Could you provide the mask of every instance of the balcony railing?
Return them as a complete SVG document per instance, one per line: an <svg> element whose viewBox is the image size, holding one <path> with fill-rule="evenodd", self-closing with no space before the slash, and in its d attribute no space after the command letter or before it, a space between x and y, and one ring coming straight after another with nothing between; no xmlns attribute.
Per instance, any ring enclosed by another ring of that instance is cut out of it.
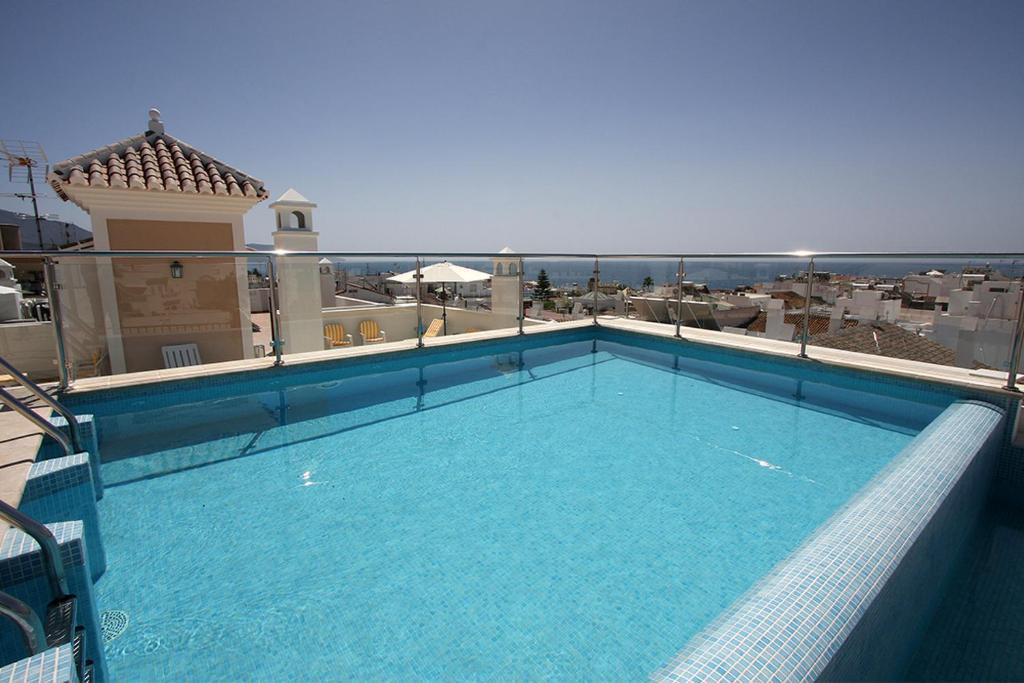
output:
<svg viewBox="0 0 1024 683"><path fill-rule="evenodd" d="M121 346L118 359L106 359L110 372L139 370L142 365L128 357L132 353L152 359L156 348L183 347L174 353L192 353L192 336L209 340L203 362L251 357L254 347L264 346L277 364L286 363L288 353L297 352L295 334L323 342L325 348L343 347L365 340L415 338L419 347L433 331L427 320L442 317L449 334L480 329L518 328L557 318L587 319L599 326L602 308L673 325L675 336L682 337L682 326L729 328L734 333L752 334L751 329L714 323L714 298L686 280L687 266L715 263L725 282L740 283L744 277L771 281L784 266L796 275L782 282L777 292L794 313L766 312L767 324L782 325L781 339L791 327L803 359L820 328L845 328L842 312L827 315L827 295L857 288L856 282L837 273L826 280L820 276L833 263L914 263L918 265L986 262L1008 270L1009 288L960 316L972 320L971 340L986 353L956 350L956 363L1006 371L1006 390L1016 390L1024 339L1024 299L1017 261L1024 263L1024 252L889 252L625 253L362 252L136 251L32 251L0 252L0 258L41 261L53 329L58 378L65 388L92 362L91 374L106 374L102 349L115 337ZM398 262L419 270L433 260L500 262L514 267L496 274L515 292L506 314L498 311L496 297L490 310L450 307L450 291L412 285L408 299L384 306L369 288L359 293L365 307L341 308L310 303L309 276L323 259L342 259L347 266L372 261L383 267ZM523 306L525 270L564 261L586 264L572 271L579 279L571 311L546 311L548 302L533 302L529 317ZM604 294L602 270L613 271L624 262L642 263L661 273L662 291L633 297ZM259 341L252 335L249 281L265 282L267 328ZM884 315L910 326L910 313L926 329L928 312L915 312L889 300ZM381 337L366 337L356 320L373 321ZM761 264L731 275L726 264ZM947 345L960 333L954 326L941 332ZM957 293L981 280L969 273ZM877 354L886 355L876 333ZM737 300L745 294L716 294Z"/></svg>

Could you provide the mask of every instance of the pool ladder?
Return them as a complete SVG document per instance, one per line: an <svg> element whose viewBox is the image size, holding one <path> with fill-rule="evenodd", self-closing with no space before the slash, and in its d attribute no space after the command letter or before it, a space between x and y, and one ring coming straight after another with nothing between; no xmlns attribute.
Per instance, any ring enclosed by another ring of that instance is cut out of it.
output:
<svg viewBox="0 0 1024 683"><path fill-rule="evenodd" d="M0 499L0 518L30 536L39 544L52 597L46 608L43 620L24 602L4 592L0 592L0 615L12 621L20 630L28 655L32 656L51 648L71 644L77 674L82 683L91 683L93 675L93 662L85 659L86 635L84 627L77 624L77 597L69 592L67 580L59 546L52 532L45 526Z"/></svg>
<svg viewBox="0 0 1024 683"><path fill-rule="evenodd" d="M70 438L5 389L0 387L0 401L29 420L61 445L67 455L83 452L80 429L77 417L45 390L30 379L0 355L0 369L4 370L12 380L17 382L67 421Z"/></svg>

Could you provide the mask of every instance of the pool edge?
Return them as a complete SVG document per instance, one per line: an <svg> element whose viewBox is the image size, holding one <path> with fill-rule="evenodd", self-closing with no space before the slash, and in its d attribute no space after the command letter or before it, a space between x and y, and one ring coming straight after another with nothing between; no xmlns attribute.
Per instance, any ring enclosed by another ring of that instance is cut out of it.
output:
<svg viewBox="0 0 1024 683"><path fill-rule="evenodd" d="M964 400L953 403L897 456L885 469L791 554L685 645L670 661L651 675L653 681L803 680L873 680L898 678L935 606L940 589L956 562L958 551L984 505L1005 435L1006 410L981 401Z"/></svg>

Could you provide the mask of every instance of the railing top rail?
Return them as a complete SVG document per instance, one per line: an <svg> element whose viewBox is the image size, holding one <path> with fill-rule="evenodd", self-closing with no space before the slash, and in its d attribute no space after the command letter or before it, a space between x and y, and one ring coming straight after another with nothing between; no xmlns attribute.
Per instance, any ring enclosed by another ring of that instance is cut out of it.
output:
<svg viewBox="0 0 1024 683"><path fill-rule="evenodd" d="M852 251L740 252L686 252L630 253L517 252L504 254L493 252L388 251L195 251L169 250L77 251L28 250L20 251L0 250L0 258L32 256L62 258L118 257L149 258L266 258L272 256L374 258L492 258L496 257L521 258L676 259L680 258L725 260L732 259L890 259L903 260L926 259L969 259L1014 260L1024 259L1024 252L980 251L976 252L936 251L926 252L898 251L856 252Z"/></svg>

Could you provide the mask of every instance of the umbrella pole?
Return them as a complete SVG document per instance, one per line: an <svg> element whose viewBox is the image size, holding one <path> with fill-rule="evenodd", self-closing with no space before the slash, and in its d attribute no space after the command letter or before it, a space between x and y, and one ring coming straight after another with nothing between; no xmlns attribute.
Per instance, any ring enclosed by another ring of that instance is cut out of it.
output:
<svg viewBox="0 0 1024 683"><path fill-rule="evenodd" d="M442 283L442 308L443 330L443 335L447 336L446 304L447 294L446 290L444 286L445 283Z"/></svg>

